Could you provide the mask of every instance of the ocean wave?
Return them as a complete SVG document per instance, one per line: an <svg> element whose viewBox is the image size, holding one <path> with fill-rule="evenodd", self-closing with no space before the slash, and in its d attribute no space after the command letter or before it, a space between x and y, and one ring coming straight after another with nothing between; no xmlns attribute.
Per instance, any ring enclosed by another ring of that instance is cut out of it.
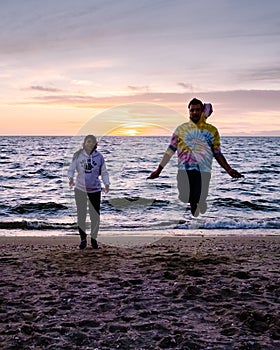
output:
<svg viewBox="0 0 280 350"><path fill-rule="evenodd" d="M142 221L134 222L108 224L101 220L101 226L100 230L111 231L125 231L130 230L135 231L141 231L150 230L163 232L166 230L185 230L202 229L211 231L212 230L259 230L257 229L267 230L271 229L278 230L280 229L280 220L275 219L265 220L243 220L210 218L211 219L203 217L198 219L191 219L169 220L149 222ZM52 222L33 220L23 220L19 221L8 221L0 222L0 229L11 230L55 230L70 231L77 230L77 225L75 222L71 223L67 222ZM90 226L88 222L88 228Z"/></svg>
<svg viewBox="0 0 280 350"><path fill-rule="evenodd" d="M245 200L245 201L235 198L216 198L213 203L215 206L220 207L228 207L242 209L250 209L256 211L278 211L277 207L273 206L271 200L270 202L263 200L257 200L251 201Z"/></svg>
<svg viewBox="0 0 280 350"><path fill-rule="evenodd" d="M44 178L53 179L58 177L56 172L54 173L53 173L50 171L43 168L41 168L33 172L29 172L28 177L35 176L33 175L38 175L42 178Z"/></svg>
<svg viewBox="0 0 280 350"><path fill-rule="evenodd" d="M43 221L33 221L23 220L21 221L12 221L0 222L0 229L13 230L19 229L22 230L39 230L37 229L44 230L72 230L77 228L77 225L74 223L51 223Z"/></svg>
<svg viewBox="0 0 280 350"><path fill-rule="evenodd" d="M176 228L181 229L187 229L196 228L210 230L216 229L221 230L228 230L235 229L233 230L252 229L250 230L259 229L280 229L280 220L276 219L251 220L241 219L233 219L235 218L229 219L228 218L222 219L216 218L212 219L206 218L200 218L200 219L189 221L187 220L183 223L177 225Z"/></svg>
<svg viewBox="0 0 280 350"><path fill-rule="evenodd" d="M55 212L59 210L65 210L69 208L63 204L52 202L41 203L43 202L39 203L30 203L20 204L10 208L10 211L13 212L21 214L33 212L46 212L44 211L51 212Z"/></svg>
<svg viewBox="0 0 280 350"><path fill-rule="evenodd" d="M1 175L0 178L1 183L5 183L5 181L10 180L20 180L18 179L22 178L24 177L19 174L13 175L15 174L10 175L12 174L6 174L8 175L3 176L5 175Z"/></svg>
<svg viewBox="0 0 280 350"><path fill-rule="evenodd" d="M22 167L22 164L17 162L12 162L14 163L10 163L10 165L8 169L18 169Z"/></svg>
<svg viewBox="0 0 280 350"><path fill-rule="evenodd" d="M63 168L64 164L63 161L48 161L47 164L48 166L52 165L50 166L57 166L59 168Z"/></svg>
<svg viewBox="0 0 280 350"><path fill-rule="evenodd" d="M247 171L247 175L252 174L264 175L269 174L279 174L280 171L278 169L273 169L273 166L272 164L269 168L260 169ZM275 167L278 168L277 167L275 164L274 167Z"/></svg>
<svg viewBox="0 0 280 350"><path fill-rule="evenodd" d="M107 200L103 200L103 204L106 211L106 207L110 208L114 207L116 209L132 208L132 207L136 208L143 207L156 206L160 207L165 206L169 204L169 201L167 201L151 198L142 197L134 196L129 196L127 197L118 197Z"/></svg>

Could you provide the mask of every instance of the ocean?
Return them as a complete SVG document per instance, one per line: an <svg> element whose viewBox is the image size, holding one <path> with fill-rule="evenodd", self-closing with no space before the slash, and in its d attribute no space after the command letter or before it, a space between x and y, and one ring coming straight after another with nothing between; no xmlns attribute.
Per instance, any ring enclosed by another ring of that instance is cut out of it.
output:
<svg viewBox="0 0 280 350"><path fill-rule="evenodd" d="M208 203L208 211L196 219L192 217L188 206L179 201L176 184L177 156L173 157L158 179L147 181L147 176L156 168L169 142L170 137L120 137L106 136L99 139L98 150L104 155L110 176L111 186L110 193L102 195L100 232L127 232L135 234L146 231L156 231L162 235L166 232L183 232L187 234L191 230L202 230L220 232L239 230L248 230L253 233L260 229L265 235L280 229L279 201L279 137L225 137L221 138L222 150L231 166L246 176L241 179L231 179L214 159ZM51 233L64 234L76 234L76 209L72 189L68 187L67 171L73 152L81 146L83 138L63 136L1 136L0 197L0 235L10 235L31 234L39 230L42 235Z"/></svg>

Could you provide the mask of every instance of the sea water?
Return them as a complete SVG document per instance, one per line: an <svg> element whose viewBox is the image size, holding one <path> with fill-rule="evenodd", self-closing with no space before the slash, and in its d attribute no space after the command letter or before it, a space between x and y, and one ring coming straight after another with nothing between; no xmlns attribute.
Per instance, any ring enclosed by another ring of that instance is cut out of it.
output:
<svg viewBox="0 0 280 350"><path fill-rule="evenodd" d="M166 232L179 232L200 229L211 231L224 230L261 230L268 233L280 229L279 210L279 137L222 137L222 150L230 165L245 176L240 179L232 179L214 160L208 200L208 211L197 219L191 216L188 205L179 201L176 184L177 158L175 154L158 179L146 180L150 173L157 168L159 162L169 143L169 137L118 137L106 136L99 139L98 149L105 158L111 182L110 193L102 195L100 233L116 231L134 233L146 231L156 231L162 235ZM0 165L0 234L29 232L31 236L35 229L41 232L76 233L76 210L72 188L68 187L67 171L74 151L81 146L83 139L79 137L57 136L2 136L0 143L1 154Z"/></svg>

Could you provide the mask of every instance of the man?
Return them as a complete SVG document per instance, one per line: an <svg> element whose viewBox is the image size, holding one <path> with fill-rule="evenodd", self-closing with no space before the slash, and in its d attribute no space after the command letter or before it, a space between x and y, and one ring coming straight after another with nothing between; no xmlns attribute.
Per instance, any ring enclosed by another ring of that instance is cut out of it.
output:
<svg viewBox="0 0 280 350"><path fill-rule="evenodd" d="M232 169L221 152L220 145L220 137L217 128L206 122L207 115L204 114L205 105L199 100L195 98L189 102L188 108L190 120L178 126L172 136L170 144L165 153L157 169L151 173L148 179L154 179L158 177L165 166L177 150L178 164L177 183L179 194L179 199L185 203L190 203L192 215L196 217L200 214L204 214L207 209L206 199L207 199L211 174L213 156L222 168L224 168L229 175L234 178L239 178L243 176L237 171ZM210 113L212 112L212 108L210 108Z"/></svg>

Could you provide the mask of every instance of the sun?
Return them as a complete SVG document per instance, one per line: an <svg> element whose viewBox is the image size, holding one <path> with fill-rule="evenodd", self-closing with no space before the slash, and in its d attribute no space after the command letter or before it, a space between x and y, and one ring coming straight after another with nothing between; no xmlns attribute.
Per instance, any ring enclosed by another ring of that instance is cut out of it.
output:
<svg viewBox="0 0 280 350"><path fill-rule="evenodd" d="M133 125L134 126L128 125L130 126L124 125L119 127L118 127L111 130L109 134L116 136L140 136L141 134L141 127Z"/></svg>
<svg viewBox="0 0 280 350"><path fill-rule="evenodd" d="M129 130L125 130L125 134L128 136L137 136L138 133L139 135L139 131L138 131L134 129L127 129Z"/></svg>

